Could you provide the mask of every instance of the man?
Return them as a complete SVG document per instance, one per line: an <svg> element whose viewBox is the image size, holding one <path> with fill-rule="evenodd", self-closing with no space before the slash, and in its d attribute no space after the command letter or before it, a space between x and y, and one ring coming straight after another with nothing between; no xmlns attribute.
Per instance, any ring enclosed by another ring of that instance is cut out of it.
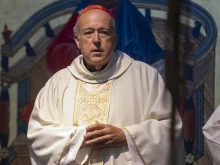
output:
<svg viewBox="0 0 220 165"><path fill-rule="evenodd" d="M28 138L30 141L30 153L32 164L42 165L49 164L70 164L77 165L79 164L108 165L151 164L160 165L167 165L169 160L169 139L171 107L171 96L165 87L162 79L158 72L153 68L144 63L134 60L124 53L119 51L113 52L117 42L117 35L115 31L115 25L113 16L108 10L100 6L94 5L84 9L79 16L74 30L76 43L82 54L75 59L70 66L56 73L46 84L42 90L38 94L32 114L30 118L28 129ZM182 123L178 113L176 119L175 133L177 140L181 133Z"/></svg>
<svg viewBox="0 0 220 165"><path fill-rule="evenodd" d="M203 133L204 135L208 146L211 154L213 158L213 163L214 161L215 165L219 165L220 163L220 104L215 111L204 126L203 129Z"/></svg>

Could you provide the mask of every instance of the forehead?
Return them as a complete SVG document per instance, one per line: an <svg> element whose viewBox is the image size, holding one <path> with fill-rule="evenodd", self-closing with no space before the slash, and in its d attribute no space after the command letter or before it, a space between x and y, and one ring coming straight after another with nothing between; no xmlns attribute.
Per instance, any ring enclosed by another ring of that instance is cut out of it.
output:
<svg viewBox="0 0 220 165"><path fill-rule="evenodd" d="M80 28L84 29L89 28L111 28L112 20L111 16L105 12L99 9L93 9L91 10L90 10L85 13L79 18L79 22Z"/></svg>

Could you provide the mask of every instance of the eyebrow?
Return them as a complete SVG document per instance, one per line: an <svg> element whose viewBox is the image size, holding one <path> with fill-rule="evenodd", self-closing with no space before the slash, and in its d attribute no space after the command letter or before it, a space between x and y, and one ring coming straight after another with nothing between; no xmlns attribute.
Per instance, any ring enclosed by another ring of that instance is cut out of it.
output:
<svg viewBox="0 0 220 165"><path fill-rule="evenodd" d="M91 27L83 29L83 31L90 30L95 30L95 28L92 28ZM97 30L106 30L110 31L110 28L106 28L102 27Z"/></svg>

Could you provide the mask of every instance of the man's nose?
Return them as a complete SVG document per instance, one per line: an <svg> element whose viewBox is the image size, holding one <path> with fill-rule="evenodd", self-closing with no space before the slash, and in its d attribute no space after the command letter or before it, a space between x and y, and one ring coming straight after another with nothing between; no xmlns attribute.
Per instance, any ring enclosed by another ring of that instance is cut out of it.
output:
<svg viewBox="0 0 220 165"><path fill-rule="evenodd" d="M100 44L100 37L98 32L96 32L95 31L93 40L94 44Z"/></svg>

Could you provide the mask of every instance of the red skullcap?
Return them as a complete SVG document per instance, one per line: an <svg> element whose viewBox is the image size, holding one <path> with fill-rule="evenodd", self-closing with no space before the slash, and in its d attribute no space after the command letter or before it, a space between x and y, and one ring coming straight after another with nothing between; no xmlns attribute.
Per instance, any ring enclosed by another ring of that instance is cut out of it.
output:
<svg viewBox="0 0 220 165"><path fill-rule="evenodd" d="M108 14L114 19L114 17L112 13L107 9L100 5L91 5L87 7L83 9L84 10L80 13L79 17L86 12L92 9L99 9L104 11Z"/></svg>

